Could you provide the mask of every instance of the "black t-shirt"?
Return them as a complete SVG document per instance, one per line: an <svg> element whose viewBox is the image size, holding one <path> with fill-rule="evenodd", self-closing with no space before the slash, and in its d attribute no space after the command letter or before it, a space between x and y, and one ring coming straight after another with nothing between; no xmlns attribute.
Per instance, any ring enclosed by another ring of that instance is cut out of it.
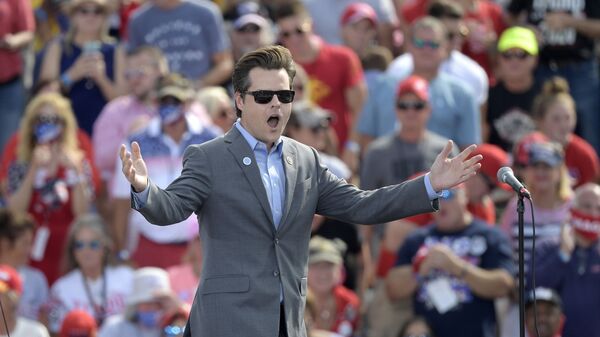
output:
<svg viewBox="0 0 600 337"><path fill-rule="evenodd" d="M507 11L514 15L518 15L524 11L527 13L527 22L538 27L542 33L544 41L540 53L540 63L546 64L552 61L560 62L579 61L592 58L594 54L594 41L586 36L578 33L572 28L556 31L550 31L546 26L544 22L544 18L547 13L556 12L566 12L576 17L600 19L600 1L596 0L512 0Z"/></svg>
<svg viewBox="0 0 600 337"><path fill-rule="evenodd" d="M436 336L441 337L496 337L496 316L493 300L485 299L475 295L464 281L438 270L425 278L420 278L418 286L413 297L413 301L415 314L423 316L431 326ZM462 231L451 233L439 232L434 225L419 230L408 237L398 254L396 265L410 265L420 246L430 246L441 243L451 248L453 252L463 259L472 264L487 270L504 269L513 274L512 250L508 240L503 233L479 220L475 220ZM439 314L429 298L423 286L427 282L440 277L448 277L452 288L459 300L459 304L444 314Z"/></svg>
<svg viewBox="0 0 600 337"><path fill-rule="evenodd" d="M488 105L486 119L489 126L489 143L494 144L502 148L507 152L511 152L515 143L523 136L535 130L535 125L531 115L531 110L534 100L540 89L539 83L535 82L529 90L521 93L513 93L508 91L501 80L495 86L490 88L488 98Z"/></svg>

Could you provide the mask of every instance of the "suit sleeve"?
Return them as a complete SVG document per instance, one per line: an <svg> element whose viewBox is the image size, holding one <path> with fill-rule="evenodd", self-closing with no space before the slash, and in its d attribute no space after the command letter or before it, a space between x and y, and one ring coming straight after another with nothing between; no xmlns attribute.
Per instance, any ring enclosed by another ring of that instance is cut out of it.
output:
<svg viewBox="0 0 600 337"><path fill-rule="evenodd" d="M364 224L382 223L402 218L416 214L435 211L435 203L431 202L427 193L423 176L401 184L388 186L370 191L364 191L336 177L325 167L319 161L318 154L314 152L317 163L318 188L319 198L317 206L317 213L325 216L334 218L344 222Z"/></svg>
<svg viewBox="0 0 600 337"><path fill-rule="evenodd" d="M202 148L195 146L189 146L184 153L182 174L165 189L161 189L150 181L148 189L148 197L146 202L139 208L132 204L133 208L138 210L149 222L158 225L167 225L180 222L188 218L192 212L199 212L204 202L208 197L212 188L211 181L211 169L207 155Z"/></svg>

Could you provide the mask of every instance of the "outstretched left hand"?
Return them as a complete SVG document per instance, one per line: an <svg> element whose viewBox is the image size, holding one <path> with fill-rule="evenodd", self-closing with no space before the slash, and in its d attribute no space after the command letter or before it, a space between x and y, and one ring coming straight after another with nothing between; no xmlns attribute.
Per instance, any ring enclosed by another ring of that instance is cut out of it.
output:
<svg viewBox="0 0 600 337"><path fill-rule="evenodd" d="M481 165L479 162L483 157L481 155L477 155L467 160L469 156L475 149L477 145L471 145L453 158L448 158L449 155L453 147L453 143L450 139L442 151L437 157L430 170L430 181L433 188L437 193L445 189L449 189L467 180L476 174Z"/></svg>

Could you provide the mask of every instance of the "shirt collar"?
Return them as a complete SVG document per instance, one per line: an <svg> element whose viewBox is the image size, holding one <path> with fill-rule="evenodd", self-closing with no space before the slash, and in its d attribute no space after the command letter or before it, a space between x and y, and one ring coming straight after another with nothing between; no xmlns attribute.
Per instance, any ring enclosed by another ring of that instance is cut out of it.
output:
<svg viewBox="0 0 600 337"><path fill-rule="evenodd" d="M258 140L253 136L243 127L239 118L238 119L234 124L237 129L238 129L253 151L256 149L258 144L262 144L265 148L266 150L266 144ZM283 140L281 136L276 140L276 141L274 145L274 149L280 153L278 154L281 154L282 144Z"/></svg>

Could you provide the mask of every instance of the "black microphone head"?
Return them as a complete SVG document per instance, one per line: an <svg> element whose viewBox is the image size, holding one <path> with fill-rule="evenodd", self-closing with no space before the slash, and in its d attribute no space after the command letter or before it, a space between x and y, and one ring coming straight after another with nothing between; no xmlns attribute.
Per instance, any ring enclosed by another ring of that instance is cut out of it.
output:
<svg viewBox="0 0 600 337"><path fill-rule="evenodd" d="M505 178L507 173L508 174L513 174L513 172L511 168L509 167L502 167L498 170L497 175L497 179L501 182L506 183Z"/></svg>

